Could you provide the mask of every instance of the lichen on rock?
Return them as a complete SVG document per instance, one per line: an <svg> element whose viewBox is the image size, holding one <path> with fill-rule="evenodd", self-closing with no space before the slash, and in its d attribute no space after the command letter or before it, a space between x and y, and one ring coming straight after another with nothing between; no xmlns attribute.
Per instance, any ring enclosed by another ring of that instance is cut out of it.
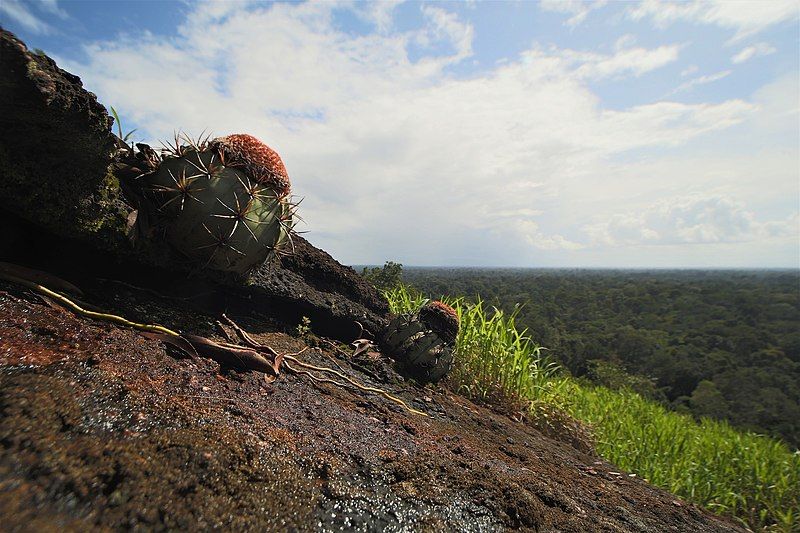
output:
<svg viewBox="0 0 800 533"><path fill-rule="evenodd" d="M90 240L107 249L126 247L126 221L131 208L123 201L116 179L109 168L116 145L111 129L112 120L94 94L85 90L79 78L61 69L47 56L33 53L10 32L0 29L0 162L0 208L37 224L58 236L85 241Z"/></svg>

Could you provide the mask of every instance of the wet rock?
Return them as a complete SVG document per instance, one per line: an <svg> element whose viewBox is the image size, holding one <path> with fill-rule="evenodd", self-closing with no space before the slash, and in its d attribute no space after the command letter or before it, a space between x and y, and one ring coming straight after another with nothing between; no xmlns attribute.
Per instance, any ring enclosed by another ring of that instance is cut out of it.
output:
<svg viewBox="0 0 800 533"><path fill-rule="evenodd" d="M381 387L428 412L428 417L411 414L383 397L354 389L314 383L306 376L283 374L264 391L264 375L254 372L220 375L220 366L212 360L173 358L162 344L127 328L83 318L30 297L24 288L0 281L0 513L8 530L229 530L494 531L514 528L543 531L742 531L733 524L687 505L677 506L675 497L633 477L623 485L602 475L586 475L587 464L607 473L618 469L560 442L549 439L532 427L453 396L397 382L377 383L334 351L308 350L301 357L311 365L326 366L336 357L345 375L366 385ZM212 318L188 309L184 302L110 283L85 292L95 305L210 336ZM298 352L304 342L264 326L255 336L281 353ZM96 364L86 365L95 353L100 356Z"/></svg>

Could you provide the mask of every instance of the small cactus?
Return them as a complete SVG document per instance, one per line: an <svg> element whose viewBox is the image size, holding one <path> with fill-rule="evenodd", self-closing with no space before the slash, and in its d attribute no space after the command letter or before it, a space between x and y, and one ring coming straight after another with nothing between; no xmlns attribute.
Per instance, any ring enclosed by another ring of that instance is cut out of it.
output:
<svg viewBox="0 0 800 533"><path fill-rule="evenodd" d="M149 218L149 223L166 242L185 257L202 268L245 274L265 261L290 238L294 205L289 202L290 182L284 166L277 153L251 135L239 134L196 142L186 139L187 145L182 145L180 139L150 162L150 171L136 178L136 185L142 198L141 207Z"/></svg>
<svg viewBox="0 0 800 533"><path fill-rule="evenodd" d="M395 318L386 329L383 336L383 344L414 378L422 382L437 382L445 376L452 366L455 344L459 329L459 320L456 311L446 304L435 300L423 306L417 313L401 315Z"/></svg>

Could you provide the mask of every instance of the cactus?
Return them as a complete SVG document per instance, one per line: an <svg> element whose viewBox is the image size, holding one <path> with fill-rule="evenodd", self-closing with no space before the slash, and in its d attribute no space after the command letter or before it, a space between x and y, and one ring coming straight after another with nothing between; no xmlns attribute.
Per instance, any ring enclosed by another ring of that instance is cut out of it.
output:
<svg viewBox="0 0 800 533"><path fill-rule="evenodd" d="M290 189L288 175L278 154L252 136L240 134L196 142L183 138L189 145L182 145L179 138L158 157L152 150L144 154L151 171L136 177L136 186L142 199L140 208L146 212L148 222L169 245L195 264L205 268L244 274L264 262L290 238L294 205L287 199Z"/></svg>
<svg viewBox="0 0 800 533"><path fill-rule="evenodd" d="M453 352L459 329L459 321L457 313L449 306L437 300L424 305L417 313L401 315L392 320L383 335L383 344L388 350L415 379L422 382L437 382L443 378L451 368L453 361Z"/></svg>

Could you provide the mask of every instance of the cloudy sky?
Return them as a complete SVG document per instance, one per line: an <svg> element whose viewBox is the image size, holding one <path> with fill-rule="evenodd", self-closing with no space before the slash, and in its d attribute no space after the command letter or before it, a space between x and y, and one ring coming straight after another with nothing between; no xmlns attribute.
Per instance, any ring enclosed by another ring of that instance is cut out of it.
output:
<svg viewBox="0 0 800 533"><path fill-rule="evenodd" d="M80 77L106 106L114 105L137 139L152 142L171 137L173 131L254 134L280 152L290 173L309 240L347 264L372 264L392 260L413 265L640 267L800 267L800 87L798 2L776 0L712 2L645 1L638 3L596 1L311 3L219 2L109 2L1 0L0 23Z"/></svg>

